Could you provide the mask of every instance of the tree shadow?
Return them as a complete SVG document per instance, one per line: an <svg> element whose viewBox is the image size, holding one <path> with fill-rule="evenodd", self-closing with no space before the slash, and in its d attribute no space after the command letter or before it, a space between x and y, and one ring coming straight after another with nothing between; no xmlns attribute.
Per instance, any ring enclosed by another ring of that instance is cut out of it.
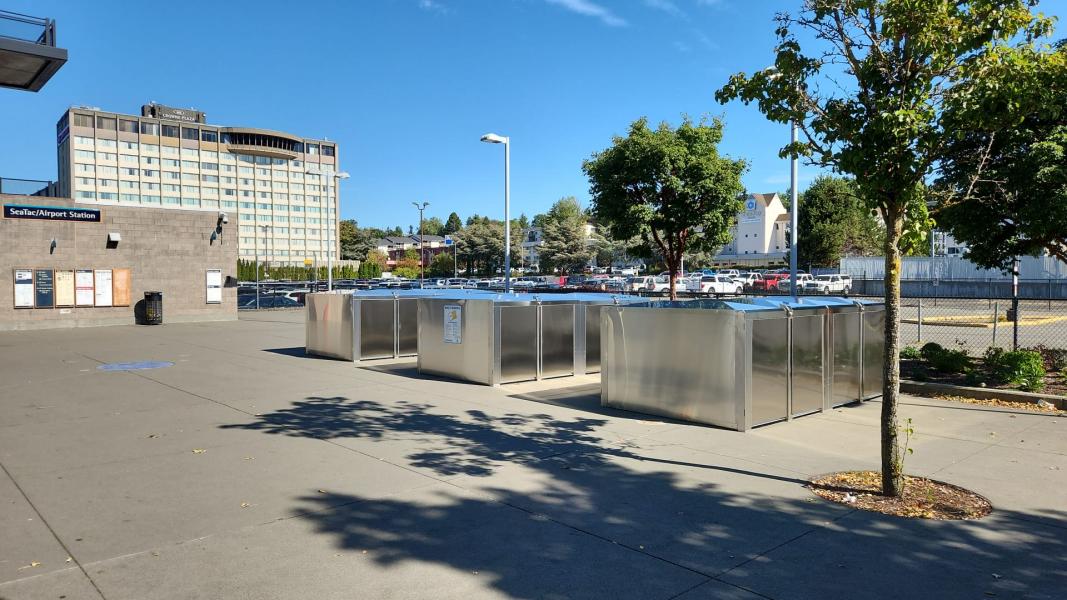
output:
<svg viewBox="0 0 1067 600"><path fill-rule="evenodd" d="M355 444L374 457L376 444L401 444L405 450L400 465L421 469L450 482L380 500L328 491L300 496L294 510L344 549L364 553L382 570L367 592L438 595L410 575L409 566L446 566L478 594L490 589L513 598L669 598L707 580L704 597L715 597L716 586L739 586L773 598L883 598L895 595L944 598L1007 597L1057 598L1067 586L1067 513L1055 510L1041 516L1064 525L1063 529L1031 521L1030 516L1001 507L993 516L978 522L915 521L867 513L819 500L803 488L804 480L789 471L670 444L646 445L613 441L606 418L561 419L548 414L468 410L450 413L427 402L351 400L344 397L311 397L288 408L224 427ZM722 587L741 598L750 597L736 587Z"/></svg>

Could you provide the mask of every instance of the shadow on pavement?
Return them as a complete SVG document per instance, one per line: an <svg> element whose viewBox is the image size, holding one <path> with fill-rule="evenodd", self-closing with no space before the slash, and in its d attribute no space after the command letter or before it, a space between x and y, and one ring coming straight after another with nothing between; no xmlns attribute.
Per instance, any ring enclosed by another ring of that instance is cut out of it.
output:
<svg viewBox="0 0 1067 600"><path fill-rule="evenodd" d="M712 577L773 598L1058 598L1067 586L1067 513L1056 510L1045 516L1064 523L1063 529L1035 523L1005 506L980 522L914 521L861 512L816 500L800 487L805 481L773 468L750 469L751 463L669 445L641 449L597 434L607 421L593 418L560 419L542 413L491 415L477 409L446 415L432 404L398 401L390 404L339 397L310 397L286 409L261 415L252 422L221 426L272 434L333 440L410 441L413 449L399 462L443 476L468 476L415 499L369 499L350 494L310 493L296 499L295 510L343 548L366 552L369 559L386 568L406 563L435 564L478 576L477 582L512 598L670 597L694 585L693 576ZM735 587L732 598L750 598Z"/></svg>

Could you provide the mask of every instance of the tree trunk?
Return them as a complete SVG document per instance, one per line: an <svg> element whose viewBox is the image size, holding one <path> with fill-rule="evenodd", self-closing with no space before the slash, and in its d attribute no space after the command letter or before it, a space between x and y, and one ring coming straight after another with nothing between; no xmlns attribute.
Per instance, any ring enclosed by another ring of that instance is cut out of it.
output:
<svg viewBox="0 0 1067 600"><path fill-rule="evenodd" d="M901 256L899 245L903 224L902 210L887 211L886 216L887 233L884 247L885 259L884 290L885 294L885 352L883 358L883 385L881 423L882 490L884 495L891 497L901 496L903 489L903 458L899 452L897 408L899 392L899 327Z"/></svg>
<svg viewBox="0 0 1067 600"><path fill-rule="evenodd" d="M678 261L672 258L667 258L666 260L668 269L669 281L669 296L672 301L677 300L676 277L678 270Z"/></svg>

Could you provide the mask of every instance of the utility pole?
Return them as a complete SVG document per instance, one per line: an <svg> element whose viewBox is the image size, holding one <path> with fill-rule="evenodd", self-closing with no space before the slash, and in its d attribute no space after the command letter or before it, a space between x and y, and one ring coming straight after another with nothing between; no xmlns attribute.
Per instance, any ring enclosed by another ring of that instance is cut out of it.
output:
<svg viewBox="0 0 1067 600"><path fill-rule="evenodd" d="M423 216L425 208L429 206L429 202L423 202L421 205L417 202L412 202L419 212L419 228L420 284L420 289L425 288L425 243L423 231Z"/></svg>

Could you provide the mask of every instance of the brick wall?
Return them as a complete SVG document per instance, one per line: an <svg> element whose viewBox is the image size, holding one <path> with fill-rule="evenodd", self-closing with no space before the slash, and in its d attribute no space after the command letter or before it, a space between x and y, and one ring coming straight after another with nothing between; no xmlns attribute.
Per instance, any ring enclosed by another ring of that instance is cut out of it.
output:
<svg viewBox="0 0 1067 600"><path fill-rule="evenodd" d="M135 323L135 305L142 300L145 291L163 291L163 323L236 319L236 288L222 288L222 304L207 304L205 279L207 269L221 269L224 281L227 276L236 277L237 247L237 224L225 224L221 239L211 242L210 237L217 223L218 212L145 208L78 205L67 199L0 195L1 203L43 206L61 206L100 209L101 221L97 223L0 218L0 330L75 327ZM131 306L125 307L14 309L13 271L17 268L84 269L131 269ZM120 233L121 241L109 248L107 240L110 232ZM50 243L55 238L56 249L50 253Z"/></svg>

